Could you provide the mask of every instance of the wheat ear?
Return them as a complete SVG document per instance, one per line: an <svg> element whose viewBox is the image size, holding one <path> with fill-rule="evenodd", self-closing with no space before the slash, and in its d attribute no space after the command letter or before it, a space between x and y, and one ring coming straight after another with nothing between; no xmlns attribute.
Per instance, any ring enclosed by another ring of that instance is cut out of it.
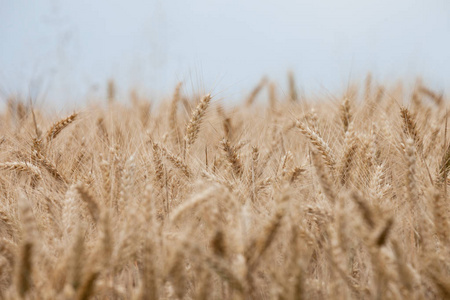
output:
<svg viewBox="0 0 450 300"><path fill-rule="evenodd" d="M402 107L400 110L402 119L403 119L403 131L407 136L412 138L414 141L419 152L421 152L423 148L422 140L419 134L416 123L413 116L410 112L406 107Z"/></svg>
<svg viewBox="0 0 450 300"><path fill-rule="evenodd" d="M186 149L189 149L193 145L197 138L203 118L209 105L211 99L211 95L207 93L207 95L203 97L193 112L189 121L186 127L185 142L186 140Z"/></svg>
<svg viewBox="0 0 450 300"><path fill-rule="evenodd" d="M192 173L189 168L188 165L183 162L182 159L172 153L165 147L157 143L153 143L160 151L164 157L168 160L177 168L188 178L192 177Z"/></svg>
<svg viewBox="0 0 450 300"><path fill-rule="evenodd" d="M303 123L299 121L296 122L296 127L299 128L303 135L305 135L315 147L317 150L321 155L324 160L325 164L331 169L334 170L335 164L335 159L332 153L332 151L328 144L324 141L320 135L311 129Z"/></svg>
<svg viewBox="0 0 450 300"><path fill-rule="evenodd" d="M233 171L236 176L239 177L241 176L243 172L243 168L240 160L235 149L230 144L228 140L224 139L220 142L222 149L223 150L227 159L230 164Z"/></svg>
<svg viewBox="0 0 450 300"><path fill-rule="evenodd" d="M48 131L46 132L45 137L46 141L49 142L54 139L56 138L59 133L76 119L78 115L79 114L75 112L67 117L58 121L52 125Z"/></svg>
<svg viewBox="0 0 450 300"><path fill-rule="evenodd" d="M4 163L0 163L0 170L14 170L20 172L26 173L30 175L35 176L40 179L41 179L41 173L38 167L30 163L24 162L8 162Z"/></svg>

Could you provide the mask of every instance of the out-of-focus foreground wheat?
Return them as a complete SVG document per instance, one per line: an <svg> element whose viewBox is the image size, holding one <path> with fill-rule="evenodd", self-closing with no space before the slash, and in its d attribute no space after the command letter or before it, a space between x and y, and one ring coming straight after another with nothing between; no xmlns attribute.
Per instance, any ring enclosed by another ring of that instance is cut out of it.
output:
<svg viewBox="0 0 450 300"><path fill-rule="evenodd" d="M273 83L263 80L240 106L228 107L209 95L187 98L180 83L169 100L151 103L134 95L130 103L114 101L114 88L110 87L109 103L90 107L61 119L13 100L1 115L0 143L0 296L5 299L384 299L441 299L450 297L450 249L448 175L450 168L450 139L447 135L447 104L444 97L419 84L411 92L399 86L377 86L368 78L364 86L349 89L345 94L334 97L306 99L297 93L291 79L291 88L282 95ZM268 95L267 105L261 105L263 95Z"/></svg>

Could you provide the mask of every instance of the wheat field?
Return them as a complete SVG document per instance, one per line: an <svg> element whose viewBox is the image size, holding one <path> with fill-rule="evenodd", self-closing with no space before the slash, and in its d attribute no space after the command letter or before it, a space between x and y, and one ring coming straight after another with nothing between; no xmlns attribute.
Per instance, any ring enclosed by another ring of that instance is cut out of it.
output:
<svg viewBox="0 0 450 300"><path fill-rule="evenodd" d="M0 118L0 298L7 299L450 299L450 250L448 176L450 165L450 139L447 135L448 103L444 96L418 82L411 90L397 83L380 85L369 76L360 84L351 85L342 94L306 97L297 92L292 75L286 90L264 78L245 99L232 105L212 94L188 96L181 82L171 95L153 102L133 93L129 101L118 101L112 81L105 101L62 116L49 115L44 108L33 107L12 96Z"/></svg>

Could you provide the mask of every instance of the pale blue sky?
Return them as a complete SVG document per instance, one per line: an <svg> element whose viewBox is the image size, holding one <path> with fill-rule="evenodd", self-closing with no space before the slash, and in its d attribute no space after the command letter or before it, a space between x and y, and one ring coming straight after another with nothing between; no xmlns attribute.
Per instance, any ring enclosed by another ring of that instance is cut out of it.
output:
<svg viewBox="0 0 450 300"><path fill-rule="evenodd" d="M0 97L13 92L39 97L53 103L73 103L88 96L102 96L107 78L115 78L123 95L132 86L137 86L142 90L156 95L167 94L180 79L187 83L186 91L210 91L225 99L238 99L265 75L279 81L280 89L284 89L286 70L291 69L295 72L298 83L308 92L335 91L347 85L349 79L363 78L367 71L372 71L377 79L383 81L403 77L412 81L417 75L422 75L427 83L440 90L450 91L450 2L445 0L427 1L401 0L397 1L329 0L320 1L266 0L236 0L146 1L88 0L68 1L56 0L0 0Z"/></svg>

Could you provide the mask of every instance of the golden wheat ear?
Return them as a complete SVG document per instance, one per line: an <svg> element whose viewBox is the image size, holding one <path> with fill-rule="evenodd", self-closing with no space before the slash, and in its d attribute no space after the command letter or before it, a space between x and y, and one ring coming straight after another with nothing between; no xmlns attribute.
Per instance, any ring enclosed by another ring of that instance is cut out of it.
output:
<svg viewBox="0 0 450 300"><path fill-rule="evenodd" d="M66 128L70 123L74 122L78 115L79 114L75 112L67 117L58 121L51 126L45 134L45 139L48 143L49 142L56 138L64 128Z"/></svg>
<svg viewBox="0 0 450 300"><path fill-rule="evenodd" d="M421 152L423 148L422 138L421 137L418 130L415 118L411 113L406 107L401 107L400 111L403 122L403 127L402 127L404 134L408 137L412 138L418 151Z"/></svg>
<svg viewBox="0 0 450 300"><path fill-rule="evenodd" d="M298 94L296 85L295 80L294 74L291 70L290 72L288 72L289 91L289 97L290 101L297 102L298 100Z"/></svg>
<svg viewBox="0 0 450 300"><path fill-rule="evenodd" d="M350 101L348 97L345 97L342 103L341 102L340 111L341 115L340 115L342 123L344 128L344 132L347 132L349 125L352 121L352 116L351 112Z"/></svg>
<svg viewBox="0 0 450 300"><path fill-rule="evenodd" d="M231 146L228 140L224 139L220 142L221 147L225 154L226 158L231 166L232 169L234 173L238 178L242 175L243 171L242 163L241 162L235 148Z"/></svg>
<svg viewBox="0 0 450 300"><path fill-rule="evenodd" d="M178 169L188 178L192 177L192 173L188 165L183 162L182 159L172 153L165 147L156 143L161 151L162 155L168 160Z"/></svg>
<svg viewBox="0 0 450 300"><path fill-rule="evenodd" d="M299 121L296 122L296 127L299 128L301 133L307 137L321 155L324 160L326 165L332 170L334 170L336 162L334 156L330 147L322 138L319 134L303 123Z"/></svg>
<svg viewBox="0 0 450 300"><path fill-rule="evenodd" d="M23 162L7 162L3 163L0 163L0 170L8 170L26 173L33 176L38 179L42 179L41 173L39 168L31 163Z"/></svg>
<svg viewBox="0 0 450 300"><path fill-rule="evenodd" d="M253 90L248 97L246 101L246 106L251 106L254 102L258 95L267 83L268 81L266 77L263 77L256 87Z"/></svg>
<svg viewBox="0 0 450 300"><path fill-rule="evenodd" d="M186 148L187 150L193 145L197 138L200 130L200 126L203 118L210 103L211 96L212 95L208 94L203 97L193 112L191 117L186 127L185 139L186 143Z"/></svg>

